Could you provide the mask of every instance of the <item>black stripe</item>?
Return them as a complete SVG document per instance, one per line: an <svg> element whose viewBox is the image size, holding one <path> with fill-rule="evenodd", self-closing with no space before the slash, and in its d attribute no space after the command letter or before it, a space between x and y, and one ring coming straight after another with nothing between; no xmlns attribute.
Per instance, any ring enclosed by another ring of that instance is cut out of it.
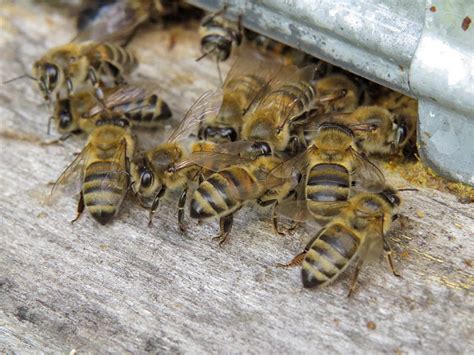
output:
<svg viewBox="0 0 474 355"><path fill-rule="evenodd" d="M95 211L92 213L91 214L93 218L103 225L109 222L114 216L116 212L116 210L112 211L114 212L102 211Z"/></svg>
<svg viewBox="0 0 474 355"><path fill-rule="evenodd" d="M84 195L97 192L109 192L120 195L124 192L124 189L119 187L110 186L110 185L103 186L103 183L100 184L96 186L89 187L83 190Z"/></svg>
<svg viewBox="0 0 474 355"><path fill-rule="evenodd" d="M354 254L357 248L358 244L354 238L346 232L342 232L343 234L340 233L336 235L325 233L318 238L320 239L333 247L339 254L349 260Z"/></svg>
<svg viewBox="0 0 474 355"><path fill-rule="evenodd" d="M201 186L197 191L199 192L205 201L209 203L209 205L213 208L217 215L218 214L219 214L226 210L222 208L216 204L213 200L211 196L206 189ZM207 180L208 182L210 181L208 180Z"/></svg>
<svg viewBox="0 0 474 355"><path fill-rule="evenodd" d="M302 281L304 288L312 288L317 287L327 281L318 280L311 272L307 270L303 267L302 270Z"/></svg>
<svg viewBox="0 0 474 355"><path fill-rule="evenodd" d="M202 205L198 203L196 199L193 198L191 201L190 210L190 217L192 218L199 219L203 219L213 217L214 215L205 211ZM198 189L195 193L200 193Z"/></svg>
<svg viewBox="0 0 474 355"><path fill-rule="evenodd" d="M208 179L208 181L214 188L219 194L221 198L222 198L229 209L230 209L235 206L235 203L229 197L226 192L226 186L221 183L218 179L214 178L210 178L212 179Z"/></svg>
<svg viewBox="0 0 474 355"><path fill-rule="evenodd" d="M111 175L110 171L106 171L102 172L94 173L86 175L84 179L84 183L85 183L97 180L101 180L110 179L112 175Z"/></svg>
<svg viewBox="0 0 474 355"><path fill-rule="evenodd" d="M237 189L240 188L241 183L234 175L231 171L227 170L224 170L218 173L227 180L229 180Z"/></svg>
<svg viewBox="0 0 474 355"><path fill-rule="evenodd" d="M326 248L322 248L317 246L317 249L313 248L313 249L317 251L318 254L324 257L328 260L329 260L331 264L335 266L336 268L340 270L341 269L344 267L347 261L346 259L342 264L338 263L342 260L335 260L333 257ZM329 248L333 246L329 244ZM341 255L341 258L345 258L345 257Z"/></svg>

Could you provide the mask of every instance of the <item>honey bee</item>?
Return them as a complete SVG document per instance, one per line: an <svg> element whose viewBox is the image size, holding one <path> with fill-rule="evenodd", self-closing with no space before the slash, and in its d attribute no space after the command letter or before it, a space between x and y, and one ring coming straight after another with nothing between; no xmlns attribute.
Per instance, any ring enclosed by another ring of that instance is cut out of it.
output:
<svg viewBox="0 0 474 355"><path fill-rule="evenodd" d="M193 195L190 207L190 217L201 220L219 217L220 233L218 237L220 246L226 241L231 231L233 223L233 215L248 202L255 200L260 206L277 206L280 201L291 196L294 192L292 187L296 184L291 180L274 178L270 180L270 172L281 163L280 159L274 156L260 156L255 159L239 164L234 164L211 175L198 186ZM278 232L277 216L273 213L273 227Z"/></svg>
<svg viewBox="0 0 474 355"><path fill-rule="evenodd" d="M58 96L63 96L65 89L68 97L83 87L86 82L90 82L95 89L97 97L102 100L104 95L100 87L101 82L106 83L111 80L114 85L124 82L123 76L131 72L137 65L137 61L134 55L122 46L110 43L91 42L77 43L72 42L68 44L53 48L37 61L33 64L33 76L38 83L41 92L46 100L49 102Z"/></svg>
<svg viewBox="0 0 474 355"><path fill-rule="evenodd" d="M236 22L225 19L223 15L226 10L226 6L223 9L215 13L205 16L202 21L199 32L201 40L200 44L201 48L202 56L197 59L198 61L207 56L215 57L220 80L222 83L222 78L219 63L228 59L231 54L233 47L239 46L242 41L242 35L243 31L241 27L241 23L240 19Z"/></svg>
<svg viewBox="0 0 474 355"><path fill-rule="evenodd" d="M401 120L395 115L388 110L380 106L359 106L356 110L351 113L330 115L331 116L324 115L320 116L316 119L309 119L310 123L307 127L313 126L314 124L319 125L321 121L331 122L335 122L346 126L352 130L354 134L354 140L359 150L367 155L372 155L376 154L381 155L395 154L401 151L408 141L410 132L412 128L408 128L408 122Z"/></svg>
<svg viewBox="0 0 474 355"><path fill-rule="evenodd" d="M188 137L207 115L214 115L218 112L222 99L222 93L219 91L205 93L192 105L179 125L165 142L152 149L138 155L131 164L132 189L142 205L147 207L150 211L150 224L153 216L158 207L160 200L167 190L174 190L183 189L178 202L178 219L180 228L184 231L184 208L189 182L195 181L199 176L199 169L193 164L177 166L188 156L188 150L183 140ZM202 144L196 143L192 149L196 151L212 150L213 143Z"/></svg>
<svg viewBox="0 0 474 355"><path fill-rule="evenodd" d="M379 191L385 184L384 175L376 166L359 153L355 144L353 132L346 126L332 122L325 122L320 125L312 143L306 150L284 163L272 173L278 177L291 176L295 170L300 172L303 177L298 197L299 201L286 203L279 206L278 213L297 221L314 220L322 226L333 219L340 211L340 202L346 202L356 190L363 189L373 191Z"/></svg>
<svg viewBox="0 0 474 355"><path fill-rule="evenodd" d="M319 99L317 105L320 113L341 112L352 112L358 107L360 94L358 86L346 76L342 74L331 74L317 81L315 85L316 95L317 99Z"/></svg>
<svg viewBox="0 0 474 355"><path fill-rule="evenodd" d="M364 262L375 256L380 256L382 247L387 256L388 263L394 275L399 276L394 267L391 255L392 251L386 235L390 228L393 220L397 218L401 200L397 191L390 187L385 187L380 193L360 193L352 196L339 213L332 221L319 231L317 235L309 241L303 252L298 255L288 264L279 266L293 266L302 264L302 280L304 288L319 288L329 284L334 281L345 271L348 266L357 261L355 272L348 296L352 294L355 289L358 276Z"/></svg>
<svg viewBox="0 0 474 355"><path fill-rule="evenodd" d="M235 141L239 139L242 125L242 118L249 108L253 104L265 93L269 86L269 82L273 78L278 67L255 57L239 57L232 67L227 76L223 85L223 99L221 107L216 116L211 116L204 121L199 133L199 138L220 143L220 142Z"/></svg>
<svg viewBox="0 0 474 355"><path fill-rule="evenodd" d="M270 152L284 151L288 146L291 137L290 126L293 120L311 109L314 102L315 92L311 83L315 73L316 67L311 65L300 69L294 65L281 67L276 76L271 82L266 94L246 113L243 119L242 134L242 139L250 141L261 142L264 147Z"/></svg>
<svg viewBox="0 0 474 355"><path fill-rule="evenodd" d="M139 26L149 20L153 21L157 21L163 17L177 12L180 5L180 1L154 0L108 0L106 1L90 1L86 2L86 6L82 8L77 18L76 26L79 33L77 40L81 41L92 40L99 41L106 36L113 36L118 39L122 37L125 42L129 41Z"/></svg>
<svg viewBox="0 0 474 355"><path fill-rule="evenodd" d="M72 163L68 166L55 183L52 192L53 194L58 186L68 183L75 177L80 176L81 189L77 212L77 216L72 222L76 221L86 208L93 218L101 224L106 224L116 215L129 187L129 163L135 148L135 140L131 132L129 122L122 114L114 112L98 115L95 121L95 129L91 132L85 147Z"/></svg>
<svg viewBox="0 0 474 355"><path fill-rule="evenodd" d="M418 119L418 104L417 100L393 91L388 94L381 97L377 100L377 104L389 110L394 116L394 122L400 129L398 139L399 143L399 147L403 147L406 154L407 153L412 154L416 152L416 127Z"/></svg>
<svg viewBox="0 0 474 355"><path fill-rule="evenodd" d="M57 131L63 135L59 140L63 141L72 135L84 132L89 134L95 127L95 122L92 118L105 110L114 111L123 114L130 122L133 127L152 129L157 127L165 120L171 118L172 114L170 109L166 103L156 94L151 94L146 90L138 87L127 85L122 85L117 87L104 89L104 102L100 104L97 103L97 99L88 91L77 93L67 98L59 99L55 104L55 108L54 113L51 119L55 124Z"/></svg>

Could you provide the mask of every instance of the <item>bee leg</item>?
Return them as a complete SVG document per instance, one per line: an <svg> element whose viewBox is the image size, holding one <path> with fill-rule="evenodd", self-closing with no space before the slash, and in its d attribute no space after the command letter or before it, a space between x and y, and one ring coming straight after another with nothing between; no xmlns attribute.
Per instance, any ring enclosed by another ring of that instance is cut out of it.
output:
<svg viewBox="0 0 474 355"><path fill-rule="evenodd" d="M78 201L77 213L76 217L70 222L72 224L76 222L79 219L85 208L83 192L81 190L80 196L79 203Z"/></svg>
<svg viewBox="0 0 474 355"><path fill-rule="evenodd" d="M276 267L280 268L284 268L293 267L301 265L304 259L307 252L306 248L305 250L294 257L289 263L285 264L277 264Z"/></svg>
<svg viewBox="0 0 474 355"><path fill-rule="evenodd" d="M390 246L387 240L384 237L384 241L383 246L384 244L384 249L387 259L388 264L394 276L399 277L401 277L401 274L397 272L394 266L393 260L392 257L392 251Z"/></svg>
<svg viewBox="0 0 474 355"><path fill-rule="evenodd" d="M219 246L222 246L227 240L232 228L233 222L233 214L229 214L220 218L219 222L220 228L220 234L216 237L212 238L219 240Z"/></svg>
<svg viewBox="0 0 474 355"><path fill-rule="evenodd" d="M179 198L178 205L178 221L180 230L184 233L186 232L184 221L185 214L184 209L186 201L188 189L188 186L185 186L185 187Z"/></svg>
<svg viewBox="0 0 474 355"><path fill-rule="evenodd" d="M66 133L56 139L44 142L41 143L42 146L54 145L55 144L61 143L65 141L71 137L72 135L72 133Z"/></svg>
<svg viewBox="0 0 474 355"><path fill-rule="evenodd" d="M72 80L69 78L66 79L67 89L68 97L71 97L73 94L74 87L73 86Z"/></svg>
<svg viewBox="0 0 474 355"><path fill-rule="evenodd" d="M347 297L351 297L351 296L355 290L357 282L358 277L361 269L362 268L363 260L359 260L359 261L356 267L349 291Z"/></svg>
<svg viewBox="0 0 474 355"><path fill-rule="evenodd" d="M273 228L276 233L282 236L286 235L287 234L279 230L278 221L278 217L276 211L277 208L279 203L278 204L278 200L275 200L277 201L273 204L272 211L272 218Z"/></svg>
<svg viewBox="0 0 474 355"><path fill-rule="evenodd" d="M149 217L149 221L148 226L151 226L154 213L155 213L159 205L160 200L166 192L166 188L164 187L162 187L159 192L155 195L154 199L150 208Z"/></svg>
<svg viewBox="0 0 474 355"><path fill-rule="evenodd" d="M221 86L223 85L222 74L220 69L219 60L217 57L216 61L217 69L219 77L219 79Z"/></svg>
<svg viewBox="0 0 474 355"><path fill-rule="evenodd" d="M104 104L103 99L104 101L104 95L102 90L100 87L99 82L97 78L97 74L94 68L90 66L88 74L88 78L93 86L95 90L96 96L102 104Z"/></svg>
<svg viewBox="0 0 474 355"><path fill-rule="evenodd" d="M384 234L383 230L384 222L384 218L382 215L381 224L381 233L383 240L383 245L384 251L386 255L389 266L394 276L398 277L402 276L395 270L393 261L392 256L392 250L390 245Z"/></svg>

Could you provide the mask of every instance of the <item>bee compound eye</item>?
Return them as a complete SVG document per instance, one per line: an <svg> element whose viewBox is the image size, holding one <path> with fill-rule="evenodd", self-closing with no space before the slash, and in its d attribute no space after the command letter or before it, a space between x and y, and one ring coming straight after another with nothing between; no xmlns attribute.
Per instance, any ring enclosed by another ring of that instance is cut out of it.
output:
<svg viewBox="0 0 474 355"><path fill-rule="evenodd" d="M50 86L54 86L56 84L58 77L58 69L56 65L50 64L45 64L45 72L47 77L50 84Z"/></svg>
<svg viewBox="0 0 474 355"><path fill-rule="evenodd" d="M145 188L146 188L150 187L153 181L153 176L151 172L147 170L145 170L141 173L140 182L141 186Z"/></svg>

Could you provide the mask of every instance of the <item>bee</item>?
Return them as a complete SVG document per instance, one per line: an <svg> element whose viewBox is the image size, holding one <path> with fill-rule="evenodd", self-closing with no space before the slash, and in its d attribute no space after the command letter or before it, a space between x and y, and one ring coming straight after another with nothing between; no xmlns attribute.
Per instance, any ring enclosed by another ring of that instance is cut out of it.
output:
<svg viewBox="0 0 474 355"><path fill-rule="evenodd" d="M407 122L399 119L388 110L380 106L359 106L356 110L350 113L344 113L320 116L316 119L308 119L312 123L306 127L314 126L314 124L319 125L321 121L331 122L335 122L346 126L353 131L355 143L360 151L368 155L372 155L376 154L381 155L396 154L401 151L408 141L411 128L408 128Z"/></svg>
<svg viewBox="0 0 474 355"><path fill-rule="evenodd" d="M277 179L269 179L270 171L281 163L280 159L274 156L260 156L255 159L238 164L234 164L211 175L198 186L193 195L190 206L190 217L201 220L213 218L219 218L220 234L216 237L221 245L226 241L231 231L233 223L233 215L248 202L255 200L260 206L277 206L279 202L293 194L292 188L294 184L291 180ZM274 228L278 232L277 216L273 213L273 222Z"/></svg>
<svg viewBox="0 0 474 355"><path fill-rule="evenodd" d="M331 74L317 81L315 85L316 97L319 99L317 105L320 113L341 112L352 112L358 107L360 94L359 89L356 84L343 74Z"/></svg>
<svg viewBox="0 0 474 355"><path fill-rule="evenodd" d="M314 103L315 93L314 89L311 83L315 73L316 67L311 65L301 69L292 65L282 67L271 82L266 94L246 113L243 119L242 134L242 139L250 141L260 142L270 152L284 151L288 147L291 137L290 126L294 119L302 115L311 109Z"/></svg>
<svg viewBox="0 0 474 355"><path fill-rule="evenodd" d="M178 202L178 219L180 228L184 231L184 209L188 188L188 183L196 180L199 176L199 169L193 164L177 166L188 156L188 149L183 140L188 137L207 115L215 115L218 111L223 98L220 91L204 93L190 108L179 125L165 142L147 151L140 154L132 161L131 166L132 188L141 205L150 210L149 220L151 224L153 215L158 208L160 200L165 194L167 190L183 190ZM213 143L196 143L192 149L196 151L211 150Z"/></svg>
<svg viewBox="0 0 474 355"><path fill-rule="evenodd" d="M104 109L121 113L128 119L133 127L152 129L158 127L163 121L172 117L171 111L168 105L156 94L151 94L146 90L138 87L127 85L123 85L117 87L104 89L104 102L100 104L97 103L97 99L88 91L77 93L69 97L58 100L55 104L54 113L51 119L55 124L57 131L63 135L59 140L63 141L72 135L84 132L89 134L95 127L95 121L91 118L104 111Z"/></svg>
<svg viewBox="0 0 474 355"><path fill-rule="evenodd" d="M76 27L79 33L77 40L80 41L92 40L99 41L106 36L113 36L118 39L122 37L125 43L129 42L138 27L149 20L156 21L167 15L176 13L181 4L177 1L155 0L108 0L104 1L89 1L81 10L77 18Z"/></svg>
<svg viewBox="0 0 474 355"><path fill-rule="evenodd" d="M269 86L269 82L273 78L278 67L269 62L253 57L239 57L230 70L223 85L223 98L221 108L216 116L209 116L203 123L200 129L199 136L201 139L213 141L218 143L238 140L240 136L240 132L242 125L242 118L249 108L265 93Z"/></svg>
<svg viewBox="0 0 474 355"><path fill-rule="evenodd" d="M361 189L376 191L380 190L385 184L385 179L382 172L359 152L356 146L352 130L345 126L334 122L324 122L319 127L312 143L306 150L281 165L281 166L272 173L278 177L290 176L295 171L299 171L303 177L298 195L298 201L290 202L280 205L278 213L296 221L314 220L322 226L332 220L339 212L341 202L346 202L355 191Z"/></svg>
<svg viewBox="0 0 474 355"><path fill-rule="evenodd" d="M400 128L398 140L400 142L399 146L404 148L405 153L412 153L416 152L416 127L418 119L418 104L417 100L393 91L379 98L376 103L381 106L389 110L394 116L394 123Z"/></svg>
<svg viewBox="0 0 474 355"><path fill-rule="evenodd" d="M65 90L69 98L74 92L82 89L86 82L90 82L95 89L97 97L102 100L104 96L100 82L108 83L111 79L113 85L124 82L124 75L128 74L135 69L138 63L136 58L130 51L119 45L109 43L91 42L77 43L73 42L57 47L51 49L42 57L33 64L33 76L38 83L40 90L46 101L50 102L54 97L63 96Z"/></svg>
<svg viewBox="0 0 474 355"><path fill-rule="evenodd" d="M304 288L320 288L333 282L353 263L357 260L355 272L348 296L352 294L355 289L358 276L364 262L374 256L378 256L383 248L386 254L388 263L394 276L399 276L393 265L391 248L386 236L391 227L392 221L397 218L401 200L397 191L390 187L386 187L378 193L360 193L355 195L347 202L338 215L309 241L303 252L298 255L288 264L279 266L289 266L302 265L302 280Z"/></svg>
<svg viewBox="0 0 474 355"><path fill-rule="evenodd" d="M243 33L240 19L236 22L225 19L223 15L226 10L226 5L222 10L204 17L199 30L201 41L200 43L202 55L195 60L198 61L207 56L215 58L217 66L220 82L222 82L222 78L219 63L227 60L231 54L233 48L241 45Z"/></svg>
<svg viewBox="0 0 474 355"><path fill-rule="evenodd" d="M129 187L129 162L133 155L135 147L135 140L131 132L129 121L123 114L115 112L108 112L97 116L95 123L95 128L91 133L84 148L72 163L68 166L55 183L52 192L56 191L57 187L65 184L78 175L80 176L81 188L76 218L71 222L75 222L86 208L94 219L103 225L111 221L117 213Z"/></svg>

